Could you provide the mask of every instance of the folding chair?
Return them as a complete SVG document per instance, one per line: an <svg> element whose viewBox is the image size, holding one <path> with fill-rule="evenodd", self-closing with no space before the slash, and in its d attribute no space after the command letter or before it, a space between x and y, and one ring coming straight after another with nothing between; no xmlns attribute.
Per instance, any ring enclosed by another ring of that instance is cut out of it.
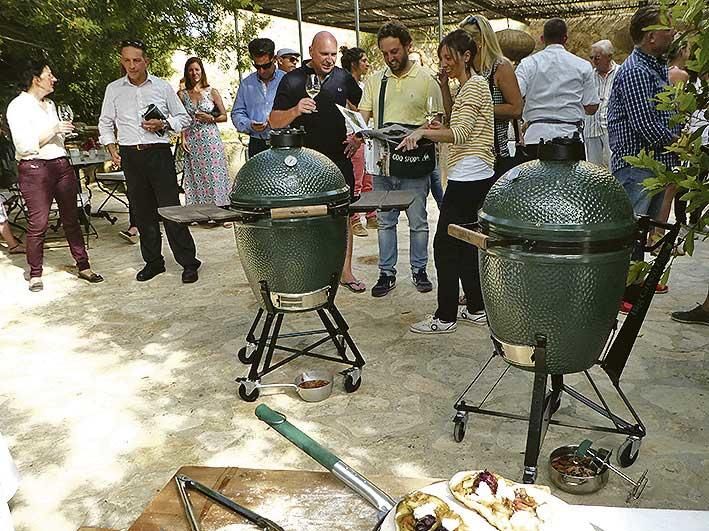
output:
<svg viewBox="0 0 709 531"><path fill-rule="evenodd" d="M117 217L111 215L109 211L104 209L109 200L114 199L121 203L127 208L129 208L128 201L122 198L117 194L122 194L125 186L126 179L123 171L117 171L113 172L97 172L95 175L95 181L100 190L106 194L106 198L92 215L95 217L105 217L112 225L116 223Z"/></svg>

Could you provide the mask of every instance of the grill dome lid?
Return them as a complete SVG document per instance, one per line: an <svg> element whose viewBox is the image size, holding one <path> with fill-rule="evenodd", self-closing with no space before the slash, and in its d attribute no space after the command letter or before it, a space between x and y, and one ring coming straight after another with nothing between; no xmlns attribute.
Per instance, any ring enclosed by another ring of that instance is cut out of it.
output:
<svg viewBox="0 0 709 531"><path fill-rule="evenodd" d="M340 204L349 200L349 190L344 177L339 169L330 159L314 150L303 147L304 133L301 129L289 129L271 132L271 148L251 158L238 172L230 196L232 209L259 212L272 208L302 206Z"/></svg>
<svg viewBox="0 0 709 531"><path fill-rule="evenodd" d="M632 206L623 188L607 170L595 164L577 160L563 160L577 158L579 146L564 139L556 139L545 146L540 145L540 156L549 160L536 160L525 163L509 171L492 186L479 213L480 224L484 232L506 238L539 240L549 242L575 243L632 240L636 227Z"/></svg>

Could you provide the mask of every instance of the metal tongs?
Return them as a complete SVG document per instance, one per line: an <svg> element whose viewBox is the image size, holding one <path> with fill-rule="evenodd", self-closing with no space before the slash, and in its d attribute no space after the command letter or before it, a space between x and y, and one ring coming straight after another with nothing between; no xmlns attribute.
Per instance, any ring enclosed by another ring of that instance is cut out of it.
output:
<svg viewBox="0 0 709 531"><path fill-rule="evenodd" d="M633 486L626 498L626 503L630 503L631 500L638 500L642 494L648 482L648 470L645 470L637 482L628 476L616 467L610 463L611 452L601 450L597 451L591 449L592 441L586 439L578 445L576 452L577 457L587 457L591 458L592 462L599 470L603 470L605 466Z"/></svg>
<svg viewBox="0 0 709 531"><path fill-rule="evenodd" d="M270 520L240 505L218 492L184 475L177 475L175 479L178 491L180 495L190 527L191 531L202 531L200 525L195 516L187 491L188 487L199 492L214 502L232 511L258 526L258 528L264 531L285 531L282 527Z"/></svg>

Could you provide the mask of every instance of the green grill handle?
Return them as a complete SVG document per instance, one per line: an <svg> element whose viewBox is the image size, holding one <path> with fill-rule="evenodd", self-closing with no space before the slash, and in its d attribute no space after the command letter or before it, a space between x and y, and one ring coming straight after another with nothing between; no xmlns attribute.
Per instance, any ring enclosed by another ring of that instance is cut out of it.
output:
<svg viewBox="0 0 709 531"><path fill-rule="evenodd" d="M279 412L273 410L261 403L254 412L258 418L268 424L296 446L302 450L328 470L341 481L377 509L381 519L397 504L391 497L318 443L305 434L286 420L286 416Z"/></svg>
<svg viewBox="0 0 709 531"><path fill-rule="evenodd" d="M581 457L583 457L587 455L588 451L592 445L592 441L587 439L586 439L579 444L576 451L576 456Z"/></svg>
<svg viewBox="0 0 709 531"><path fill-rule="evenodd" d="M255 413L258 418L266 423L328 470L332 471L336 463L341 462L339 458L286 420L286 416L279 412L273 410L263 403L256 408Z"/></svg>

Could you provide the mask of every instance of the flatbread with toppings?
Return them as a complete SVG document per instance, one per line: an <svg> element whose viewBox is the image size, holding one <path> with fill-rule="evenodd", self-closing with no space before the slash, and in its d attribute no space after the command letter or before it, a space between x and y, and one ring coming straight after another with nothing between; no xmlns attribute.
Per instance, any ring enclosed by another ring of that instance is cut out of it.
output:
<svg viewBox="0 0 709 531"><path fill-rule="evenodd" d="M551 493L547 487L514 483L486 470L460 472L453 476L449 483L450 491L456 499L482 516L493 526L500 531L541 531L545 529L544 523L547 512L544 507L549 499Z"/></svg>
<svg viewBox="0 0 709 531"><path fill-rule="evenodd" d="M397 531L468 531L460 516L453 511L446 502L435 496L418 491L415 491L402 499L397 505L395 518Z"/></svg>

